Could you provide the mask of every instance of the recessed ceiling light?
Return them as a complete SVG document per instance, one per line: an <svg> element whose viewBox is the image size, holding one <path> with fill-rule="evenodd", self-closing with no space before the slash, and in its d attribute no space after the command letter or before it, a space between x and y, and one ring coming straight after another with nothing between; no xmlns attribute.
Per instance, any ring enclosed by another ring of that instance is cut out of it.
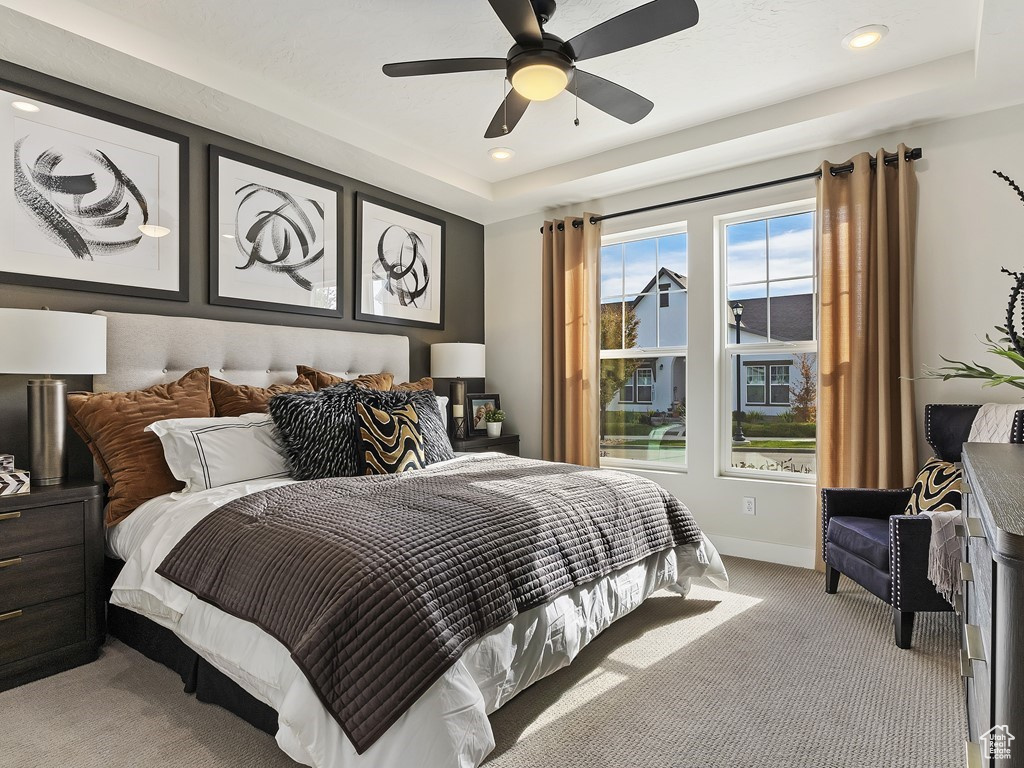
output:
<svg viewBox="0 0 1024 768"><path fill-rule="evenodd" d="M157 225L143 224L145 225L139 225L138 229L143 235L151 237L158 238L168 235L171 231L169 228Z"/></svg>
<svg viewBox="0 0 1024 768"><path fill-rule="evenodd" d="M856 29L848 34L842 41L843 46L851 50L862 50L873 46L880 42L888 32L888 28L883 25L868 25Z"/></svg>
<svg viewBox="0 0 1024 768"><path fill-rule="evenodd" d="M492 159L499 161L503 161L511 159L515 155L515 151L509 148L501 147L496 147L489 150L489 154Z"/></svg>
<svg viewBox="0 0 1024 768"><path fill-rule="evenodd" d="M25 112L39 112L40 108L36 105L29 102L21 101L15 101L10 105L16 109Z"/></svg>

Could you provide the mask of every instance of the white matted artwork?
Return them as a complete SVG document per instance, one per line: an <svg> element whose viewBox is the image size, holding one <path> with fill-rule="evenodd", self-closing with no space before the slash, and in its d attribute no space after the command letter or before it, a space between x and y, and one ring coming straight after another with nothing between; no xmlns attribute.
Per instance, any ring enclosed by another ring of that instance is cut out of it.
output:
<svg viewBox="0 0 1024 768"><path fill-rule="evenodd" d="M343 188L315 178L211 146L211 230L210 303L338 317L342 311L340 288L340 225L339 206Z"/></svg>
<svg viewBox="0 0 1024 768"><path fill-rule="evenodd" d="M356 319L408 326L438 329L444 328L444 298L445 224L442 220L357 193Z"/></svg>
<svg viewBox="0 0 1024 768"><path fill-rule="evenodd" d="M183 300L187 300L187 217L182 195L187 186L187 142L184 137L67 101L23 91L0 90L0 278L14 283Z"/></svg>

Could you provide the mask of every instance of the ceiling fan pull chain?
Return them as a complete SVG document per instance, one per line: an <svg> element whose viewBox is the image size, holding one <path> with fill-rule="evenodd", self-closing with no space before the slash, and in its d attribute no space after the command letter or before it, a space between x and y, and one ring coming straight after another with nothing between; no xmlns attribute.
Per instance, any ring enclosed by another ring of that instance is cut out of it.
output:
<svg viewBox="0 0 1024 768"><path fill-rule="evenodd" d="M508 134L507 117L507 77L503 77L502 81L503 95L503 122L502 129L504 134Z"/></svg>
<svg viewBox="0 0 1024 768"><path fill-rule="evenodd" d="M577 128L581 124L578 116L578 105L579 101L578 94L578 79L579 78L575 77L576 72L574 70L574 78L573 78L575 97L575 115L574 124Z"/></svg>

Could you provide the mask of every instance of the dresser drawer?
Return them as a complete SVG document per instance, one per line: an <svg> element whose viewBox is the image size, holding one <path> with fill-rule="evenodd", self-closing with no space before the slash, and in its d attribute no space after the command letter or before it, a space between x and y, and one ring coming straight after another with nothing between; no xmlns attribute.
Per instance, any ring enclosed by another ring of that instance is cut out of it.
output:
<svg viewBox="0 0 1024 768"><path fill-rule="evenodd" d="M82 593L84 589L84 546L71 547L0 560L0 613Z"/></svg>
<svg viewBox="0 0 1024 768"><path fill-rule="evenodd" d="M17 611L0 613L0 665L51 651L86 640L85 598L79 595L24 608Z"/></svg>
<svg viewBox="0 0 1024 768"><path fill-rule="evenodd" d="M994 594L993 587L996 565L991 556L991 551L985 539L981 538L969 538L968 559L973 579L963 585L966 594L967 622L978 626L981 631L986 657L991 662L994 650L993 639L993 623L992 610Z"/></svg>
<svg viewBox="0 0 1024 768"><path fill-rule="evenodd" d="M0 512L0 560L32 553L84 544L84 505L79 502L22 510L18 512Z"/></svg>

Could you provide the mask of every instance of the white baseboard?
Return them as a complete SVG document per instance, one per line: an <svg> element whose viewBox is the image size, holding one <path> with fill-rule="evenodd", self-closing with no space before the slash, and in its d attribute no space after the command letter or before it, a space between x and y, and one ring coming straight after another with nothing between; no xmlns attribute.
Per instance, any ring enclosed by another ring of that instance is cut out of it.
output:
<svg viewBox="0 0 1024 768"><path fill-rule="evenodd" d="M813 570L815 561L813 549L781 544L713 534L707 535L721 554L746 558L805 568Z"/></svg>

